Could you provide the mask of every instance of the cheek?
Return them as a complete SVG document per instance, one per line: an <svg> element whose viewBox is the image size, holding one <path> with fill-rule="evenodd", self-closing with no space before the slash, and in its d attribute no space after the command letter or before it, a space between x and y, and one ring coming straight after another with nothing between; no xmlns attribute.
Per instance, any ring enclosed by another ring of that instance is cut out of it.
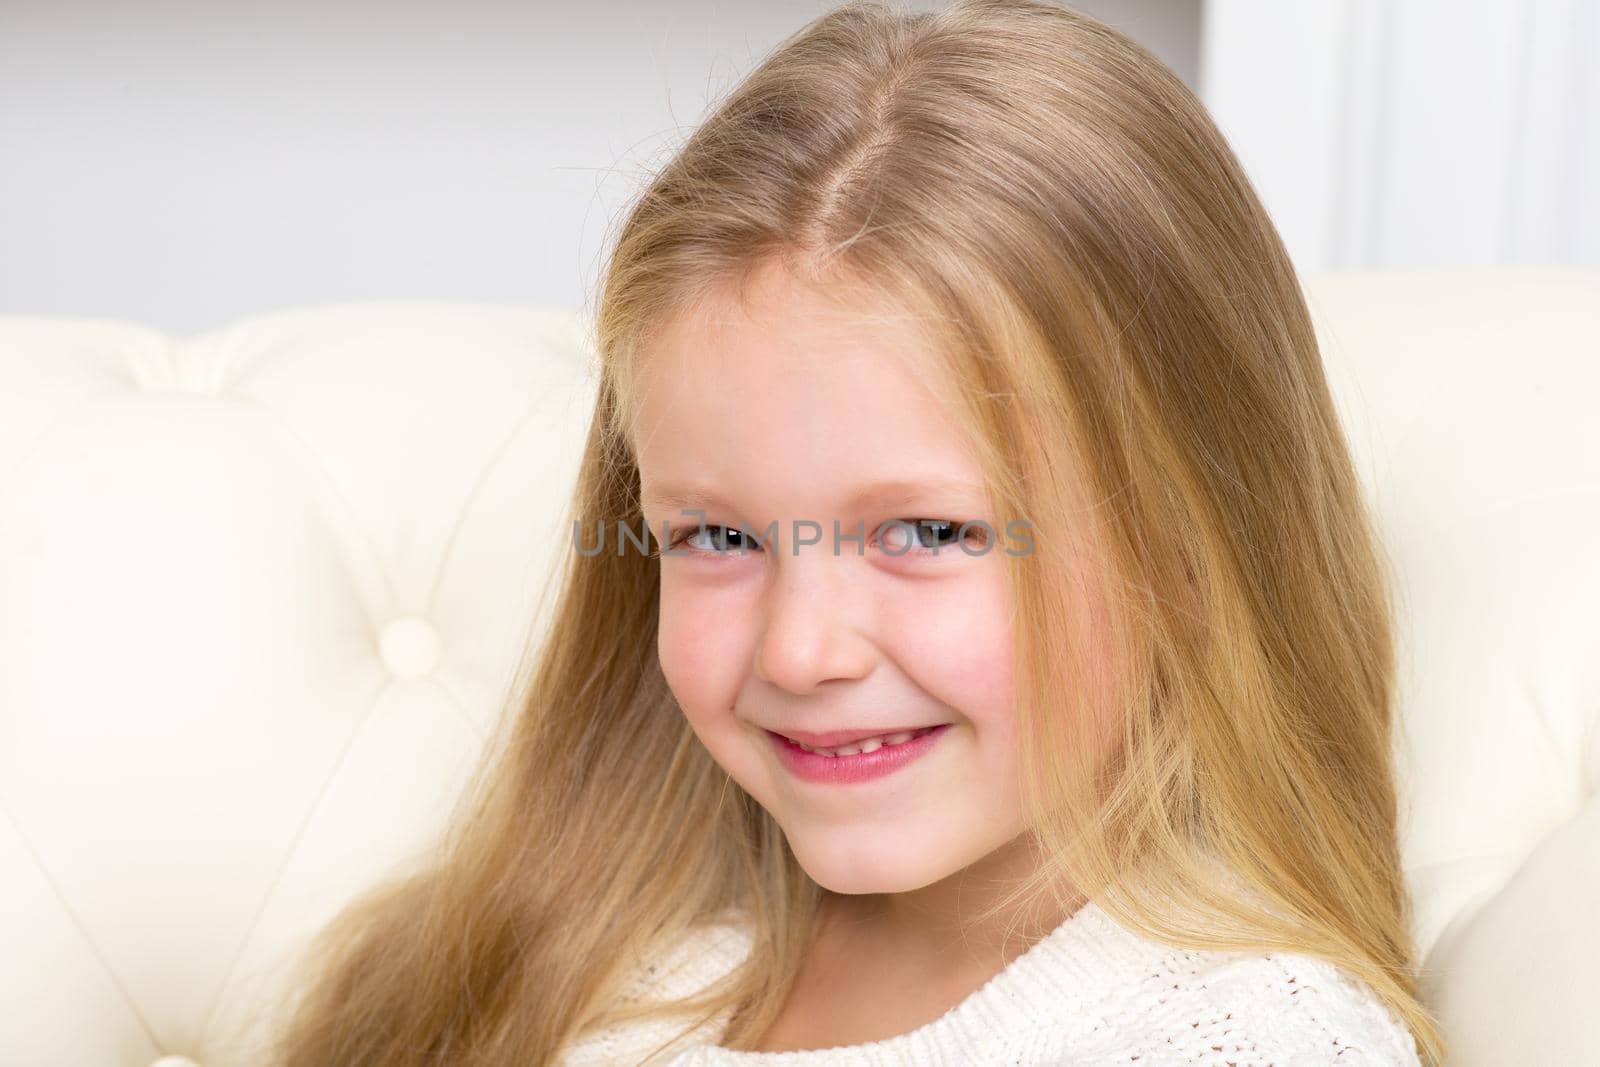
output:
<svg viewBox="0 0 1600 1067"><path fill-rule="evenodd" d="M661 590L657 647L663 675L690 722L706 722L731 709L737 690L742 649L741 634L747 632L731 597L717 597L714 592L664 575Z"/></svg>
<svg viewBox="0 0 1600 1067"><path fill-rule="evenodd" d="M1013 699L1013 639L1001 576L993 575L981 580L930 587L926 597L911 598L903 607L899 624L902 652L897 658L920 687L982 731L998 738L1010 729Z"/></svg>

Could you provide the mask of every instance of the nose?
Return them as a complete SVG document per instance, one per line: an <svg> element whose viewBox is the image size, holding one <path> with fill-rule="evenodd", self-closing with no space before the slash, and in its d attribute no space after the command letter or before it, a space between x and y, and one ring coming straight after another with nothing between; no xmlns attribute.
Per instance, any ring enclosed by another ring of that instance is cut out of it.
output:
<svg viewBox="0 0 1600 1067"><path fill-rule="evenodd" d="M869 606L860 577L850 573L848 558L830 558L821 545L801 547L799 555L780 557L765 591L765 624L756 653L755 671L762 680L798 695L808 694L827 681L861 679L872 671L878 655L867 631Z"/></svg>

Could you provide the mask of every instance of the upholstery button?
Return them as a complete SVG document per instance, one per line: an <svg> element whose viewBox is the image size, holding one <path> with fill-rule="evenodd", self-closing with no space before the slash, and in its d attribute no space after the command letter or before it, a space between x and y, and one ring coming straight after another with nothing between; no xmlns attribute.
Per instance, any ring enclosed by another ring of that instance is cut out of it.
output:
<svg viewBox="0 0 1600 1067"><path fill-rule="evenodd" d="M380 640L380 655L392 673L401 678L416 678L428 674L436 666L440 653L440 642L435 628L425 620L412 615L393 620L384 627Z"/></svg>

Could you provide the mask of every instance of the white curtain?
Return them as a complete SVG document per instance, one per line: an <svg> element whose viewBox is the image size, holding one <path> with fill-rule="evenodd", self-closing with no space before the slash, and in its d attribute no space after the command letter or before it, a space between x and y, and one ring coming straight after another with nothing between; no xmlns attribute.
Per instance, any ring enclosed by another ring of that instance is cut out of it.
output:
<svg viewBox="0 0 1600 1067"><path fill-rule="evenodd" d="M1200 94L1239 155L1301 270L1424 267L1513 263L1600 265L1600 3L1595 0L1453 0L1207 0L1203 14Z"/></svg>

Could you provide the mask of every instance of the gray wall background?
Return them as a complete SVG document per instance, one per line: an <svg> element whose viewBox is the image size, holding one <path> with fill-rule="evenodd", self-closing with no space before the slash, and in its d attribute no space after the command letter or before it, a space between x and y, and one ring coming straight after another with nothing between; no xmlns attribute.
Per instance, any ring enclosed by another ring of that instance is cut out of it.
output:
<svg viewBox="0 0 1600 1067"><path fill-rule="evenodd" d="M498 0L202 2L0 0L0 313L131 320L179 333L195 333L262 310L361 300L450 300L588 307L613 218L649 171L700 119L710 102L777 43L833 4L795 0L559 3ZM1146 44L1195 87L1199 76L1201 0L1102 0L1071 5L1104 19Z"/></svg>

